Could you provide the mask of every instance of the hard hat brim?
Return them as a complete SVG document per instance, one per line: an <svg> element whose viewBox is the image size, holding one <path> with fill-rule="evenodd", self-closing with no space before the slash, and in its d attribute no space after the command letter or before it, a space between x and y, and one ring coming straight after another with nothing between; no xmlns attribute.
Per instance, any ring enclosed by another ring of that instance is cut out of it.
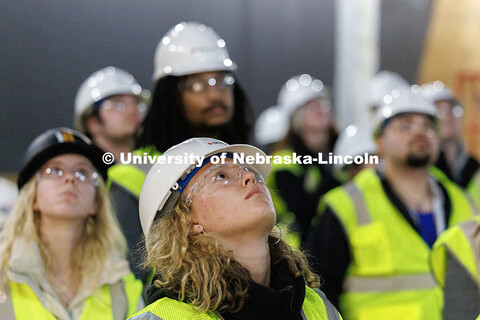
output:
<svg viewBox="0 0 480 320"><path fill-rule="evenodd" d="M110 165L105 164L102 159L104 151L94 145L89 145L84 143L66 142L67 143L56 144L46 148L31 158L19 174L17 185L19 190L20 190L27 181L49 160L57 156L65 154L78 154L86 157L90 161L97 171L105 181L107 178L107 172ZM33 149L31 153L36 153ZM27 159L28 155L26 155Z"/></svg>

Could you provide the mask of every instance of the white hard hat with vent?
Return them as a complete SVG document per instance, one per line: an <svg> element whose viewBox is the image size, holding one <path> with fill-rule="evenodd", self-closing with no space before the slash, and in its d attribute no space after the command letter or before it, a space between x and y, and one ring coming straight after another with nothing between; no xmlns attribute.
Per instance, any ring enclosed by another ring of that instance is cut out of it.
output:
<svg viewBox="0 0 480 320"><path fill-rule="evenodd" d="M184 186L193 176L200 167L187 161L181 162L179 163L157 162L150 170L147 175L143 184L139 200L139 211L141 226L146 237L149 234L152 223L158 214L165 214L172 210L180 196ZM265 153L261 150L253 146L245 144L240 144L230 145L220 140L209 138L192 138L170 148L163 155L166 159L169 157L179 157L183 159L186 155L194 157L210 156L223 153L242 154L245 156L266 157ZM266 179L272 170L272 165L269 163L251 165Z"/></svg>
<svg viewBox="0 0 480 320"><path fill-rule="evenodd" d="M83 115L91 109L95 103L110 96L122 94L129 94L141 97L142 89L134 77L129 73L117 67L110 66L97 71L88 77L81 85L76 95L75 101L74 124L76 129L84 133L86 132L82 119Z"/></svg>
<svg viewBox="0 0 480 320"><path fill-rule="evenodd" d="M383 99L385 95L389 95L393 90L398 88L404 86L408 85L408 82L402 77L398 74L394 72L386 70L382 70L375 75L369 82L369 94L368 101L370 106L375 106L380 107L383 103Z"/></svg>
<svg viewBox="0 0 480 320"><path fill-rule="evenodd" d="M156 81L168 75L177 76L182 76L201 72L216 71L235 71L237 66L229 57L225 42L211 27L195 22L181 22L167 32L158 44L154 56L154 69L153 80Z"/></svg>
<svg viewBox="0 0 480 320"><path fill-rule="evenodd" d="M294 113L297 109L313 99L327 96L323 82L307 74L301 74L303 75L298 75L291 78L282 86L278 96L277 103L279 106L287 111L288 116Z"/></svg>
<svg viewBox="0 0 480 320"><path fill-rule="evenodd" d="M260 114L255 123L255 141L261 145L265 145L269 144L274 143L280 140L285 136L288 131L289 127L289 120L285 110L284 110L278 106L273 106L266 109Z"/></svg>
<svg viewBox="0 0 480 320"><path fill-rule="evenodd" d="M418 113L437 118L437 110L433 103L426 99L421 95L419 86L414 85L410 87L406 86L393 90L391 94L385 96L383 100L384 104L378 109L376 114L373 119L374 136L377 136L380 132L381 127L385 121L400 114L409 113Z"/></svg>
<svg viewBox="0 0 480 320"><path fill-rule="evenodd" d="M333 152L334 156L351 156L364 155L365 153L372 154L377 153L377 147L373 137L373 131L371 126L367 124L363 124L359 125L351 125L342 131L334 145ZM342 163L334 163L334 171L341 171L346 165Z"/></svg>

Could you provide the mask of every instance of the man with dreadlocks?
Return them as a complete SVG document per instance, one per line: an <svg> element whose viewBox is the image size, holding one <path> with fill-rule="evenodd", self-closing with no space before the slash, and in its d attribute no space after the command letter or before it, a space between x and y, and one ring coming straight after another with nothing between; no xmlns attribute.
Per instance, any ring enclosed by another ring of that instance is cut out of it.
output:
<svg viewBox="0 0 480 320"><path fill-rule="evenodd" d="M251 124L250 113L246 96L233 73L236 69L236 64L230 60L224 40L210 27L194 22L181 22L174 27L160 40L155 53L153 78L156 83L153 93L151 105L143 124L143 130L137 143L138 149L133 153L139 155L158 155L172 146L192 137L208 137L220 139L229 143L248 143ZM140 261L138 244L142 234L142 230L138 217L138 199L145 175L152 164L144 164L115 165L109 170L110 192L117 206L117 213L129 246L131 267L137 277L146 282L148 273L133 262Z"/></svg>

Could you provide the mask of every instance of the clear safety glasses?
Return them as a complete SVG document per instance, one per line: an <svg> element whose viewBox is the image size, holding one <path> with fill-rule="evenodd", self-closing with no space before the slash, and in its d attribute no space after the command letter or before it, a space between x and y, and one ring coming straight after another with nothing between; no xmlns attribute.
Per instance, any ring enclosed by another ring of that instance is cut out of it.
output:
<svg viewBox="0 0 480 320"><path fill-rule="evenodd" d="M255 182L265 184L264 180L260 173L251 166L244 164L219 164L213 166L204 172L195 182L187 196L185 201L189 208L196 194L203 192L207 194L212 194L223 188L238 184L242 180L245 175L250 174L255 180Z"/></svg>
<svg viewBox="0 0 480 320"><path fill-rule="evenodd" d="M68 168L57 165L51 166L40 169L37 174L37 179L54 180L59 180L63 178L70 173L77 182L82 183L87 183L96 184L100 175L92 169L86 167Z"/></svg>
<svg viewBox="0 0 480 320"><path fill-rule="evenodd" d="M125 113L129 109L131 109L140 113L140 115L144 116L146 114L147 108L146 104L141 102L130 103L132 102L127 103L123 101L117 101L105 99L100 105L100 107L106 110L113 110L120 113Z"/></svg>
<svg viewBox="0 0 480 320"><path fill-rule="evenodd" d="M394 119L391 124L392 128L398 131L406 133L407 132L412 133L416 133L421 132L425 134L429 137L434 137L437 133L437 127L433 121L427 121L420 123L416 123L408 120L400 119Z"/></svg>
<svg viewBox="0 0 480 320"><path fill-rule="evenodd" d="M187 78L184 84L184 89L193 93L203 93L210 89L214 87L221 91L225 91L230 89L234 86L235 82L233 75L229 73L225 73L215 77L208 78L208 79L200 77L195 77Z"/></svg>

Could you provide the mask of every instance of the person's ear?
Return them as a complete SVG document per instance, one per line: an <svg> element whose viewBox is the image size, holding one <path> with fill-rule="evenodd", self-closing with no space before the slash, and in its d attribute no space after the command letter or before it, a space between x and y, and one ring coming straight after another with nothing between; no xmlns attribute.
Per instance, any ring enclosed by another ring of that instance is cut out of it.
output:
<svg viewBox="0 0 480 320"><path fill-rule="evenodd" d="M197 235L202 234L200 233L205 233L204 230L203 226L199 224L193 224L193 226L192 226L190 231L192 235L196 236Z"/></svg>
<svg viewBox="0 0 480 320"><path fill-rule="evenodd" d="M38 200L37 202L37 198L36 195L33 203L33 210L34 212L39 211Z"/></svg>
<svg viewBox="0 0 480 320"><path fill-rule="evenodd" d="M92 115L85 120L85 125L87 132L89 132L92 138L93 138L99 135L100 131L101 131L102 125L101 121L96 116Z"/></svg>
<svg viewBox="0 0 480 320"><path fill-rule="evenodd" d="M375 138L375 142L377 146L377 153L378 155L382 155L384 151L384 142L383 135L380 135Z"/></svg>

